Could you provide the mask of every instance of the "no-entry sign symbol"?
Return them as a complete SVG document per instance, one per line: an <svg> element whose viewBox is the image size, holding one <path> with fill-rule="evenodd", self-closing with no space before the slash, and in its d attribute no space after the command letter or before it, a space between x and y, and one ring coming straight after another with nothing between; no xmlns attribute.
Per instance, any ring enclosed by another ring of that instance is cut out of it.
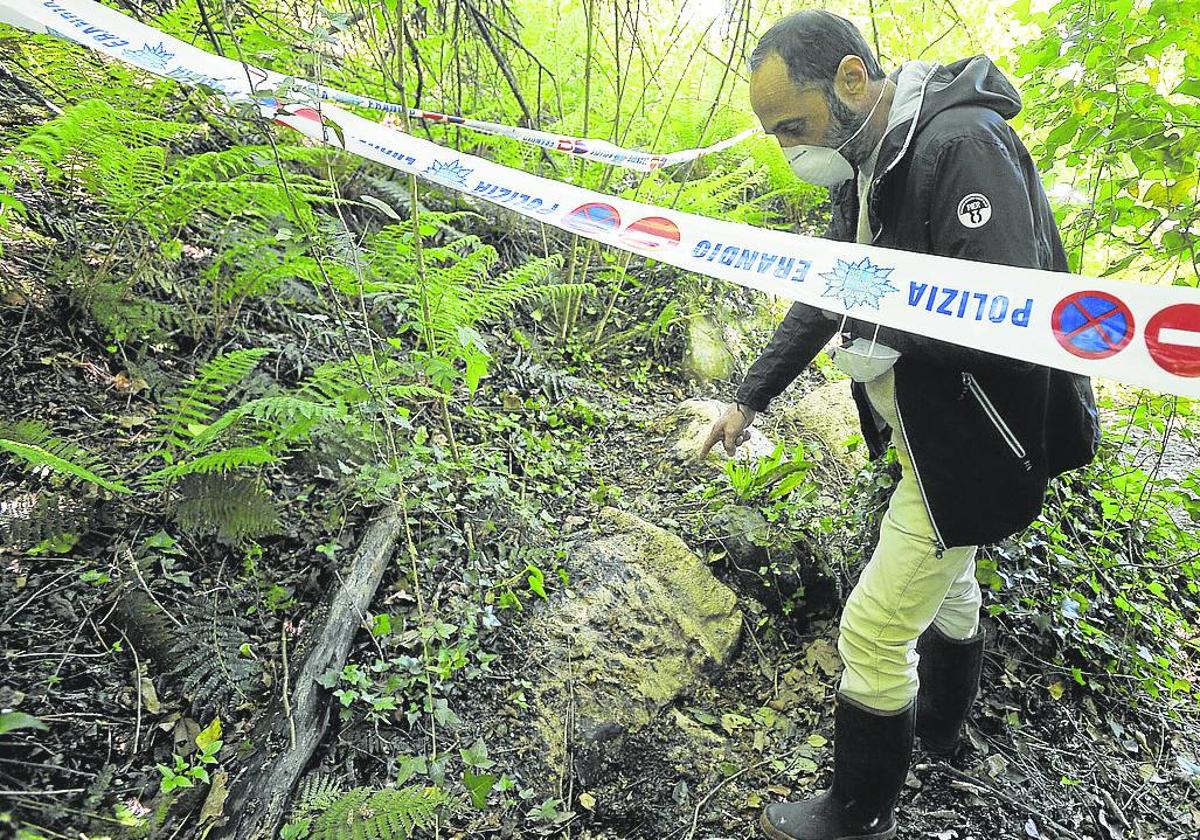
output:
<svg viewBox="0 0 1200 840"><path fill-rule="evenodd" d="M1127 305L1113 295L1099 291L1084 291L1071 294L1061 300L1052 312L1051 325L1056 338L1062 347L1072 354L1085 359L1104 359L1116 354L1129 344L1134 334L1134 319Z"/></svg>
<svg viewBox="0 0 1200 840"><path fill-rule="evenodd" d="M632 223L620 234L620 238L623 243L630 246L646 249L653 249L677 245L680 240L680 232L678 226L671 220L664 217L655 217L651 216L640 219Z"/></svg>
<svg viewBox="0 0 1200 840"><path fill-rule="evenodd" d="M1200 304L1185 303L1166 307L1151 318L1145 327L1145 338L1148 352L1157 365L1168 372L1183 377L1200 377Z"/></svg>

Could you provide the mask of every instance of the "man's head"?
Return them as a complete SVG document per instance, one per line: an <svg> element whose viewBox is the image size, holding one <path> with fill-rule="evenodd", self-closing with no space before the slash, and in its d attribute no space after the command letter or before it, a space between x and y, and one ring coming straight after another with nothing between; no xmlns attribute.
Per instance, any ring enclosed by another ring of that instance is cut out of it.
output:
<svg viewBox="0 0 1200 840"><path fill-rule="evenodd" d="M750 101L766 133L774 135L782 147L806 145L836 148L857 131L878 101L885 78L881 67L857 28L850 21L823 10L804 10L779 20L763 35L750 56ZM878 132L866 132L842 150L851 161L862 160L878 140Z"/></svg>

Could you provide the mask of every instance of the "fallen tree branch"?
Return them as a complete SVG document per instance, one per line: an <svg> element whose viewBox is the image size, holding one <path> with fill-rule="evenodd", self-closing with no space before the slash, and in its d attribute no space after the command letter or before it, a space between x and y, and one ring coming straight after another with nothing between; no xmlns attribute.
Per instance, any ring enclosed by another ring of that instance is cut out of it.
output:
<svg viewBox="0 0 1200 840"><path fill-rule="evenodd" d="M278 701L263 711L250 736L253 751L231 783L223 824L216 829L215 837L227 840L256 840L275 837L295 785L324 734L329 718L329 693L316 682L326 672L343 668L353 637L381 581L402 527L400 510L392 506L369 526L341 586L334 591L313 622L308 650L290 681L290 692L285 688Z"/></svg>

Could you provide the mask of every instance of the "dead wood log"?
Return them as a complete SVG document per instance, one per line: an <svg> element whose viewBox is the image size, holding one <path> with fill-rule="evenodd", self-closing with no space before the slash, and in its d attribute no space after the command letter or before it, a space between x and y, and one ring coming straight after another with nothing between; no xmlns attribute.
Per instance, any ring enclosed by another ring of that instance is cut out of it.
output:
<svg viewBox="0 0 1200 840"><path fill-rule="evenodd" d="M310 633L311 644L297 668L291 671L290 687L262 713L250 734L254 752L243 762L230 787L230 793L224 809L225 819L214 835L219 840L261 840L275 837L296 782L306 767L328 724L330 695L316 680L330 669L342 670L354 635L378 587L403 525L400 509L392 506L371 524L360 544L346 576L317 614Z"/></svg>

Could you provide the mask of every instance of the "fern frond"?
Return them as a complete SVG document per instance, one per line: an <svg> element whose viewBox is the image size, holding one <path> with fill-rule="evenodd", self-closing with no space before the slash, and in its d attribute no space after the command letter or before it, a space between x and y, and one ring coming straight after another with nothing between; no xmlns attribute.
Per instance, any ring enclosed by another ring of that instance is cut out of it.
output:
<svg viewBox="0 0 1200 840"><path fill-rule="evenodd" d="M151 77L136 68L121 62L94 60L85 48L57 37L23 35L16 39L16 44L33 75L39 78L53 80L56 96L66 102L83 102L103 97L116 107L136 111L168 111L178 107L178 85L172 81ZM191 38L190 32L180 37Z"/></svg>
<svg viewBox="0 0 1200 840"><path fill-rule="evenodd" d="M288 394L251 400L225 412L194 438L192 442L193 449L199 450L215 440L228 429L235 426L242 420L253 420L262 425L264 441L272 445L292 443L309 440L314 429L322 423L345 417L345 409L341 406L318 402Z"/></svg>
<svg viewBox="0 0 1200 840"><path fill-rule="evenodd" d="M512 377L519 388L528 391L539 390L554 402L560 402L570 391L578 389L581 383L579 379L568 374L549 368L519 351L511 364L510 370Z"/></svg>
<svg viewBox="0 0 1200 840"><path fill-rule="evenodd" d="M343 795L344 789L339 781L331 774L316 772L305 777L298 786L290 818L295 819L326 811Z"/></svg>
<svg viewBox="0 0 1200 840"><path fill-rule="evenodd" d="M178 607L184 624L168 651L173 665L169 676L178 683L182 692L190 701L197 716L206 712L222 712L235 696L245 697L261 684L261 668L257 660L243 653L251 641L244 629L245 620L237 611L219 607L207 598L185 602Z"/></svg>
<svg viewBox="0 0 1200 840"><path fill-rule="evenodd" d="M133 492L130 488L115 478L108 467L101 462L98 456L64 439L55 436L41 424L31 421L10 424L0 424L0 449L21 458L26 468L34 472L49 471L65 477L69 481L80 481L94 484L115 493L128 494Z"/></svg>
<svg viewBox="0 0 1200 840"><path fill-rule="evenodd" d="M157 488L169 481L193 474L224 473L248 467L262 466L277 461L279 456L272 452L262 445L250 445L219 450L192 459L167 466L146 475L143 481L148 487Z"/></svg>
<svg viewBox="0 0 1200 840"><path fill-rule="evenodd" d="M34 544L69 533L81 533L88 529L91 509L83 501L68 493L22 492L18 494L6 493L0 495L0 545L14 547Z"/></svg>
<svg viewBox="0 0 1200 840"><path fill-rule="evenodd" d="M147 336L160 336L183 325L184 315L179 308L136 294L130 294L129 280L113 282L94 279L89 268L76 257L68 260L55 272L56 276L64 278L70 298L75 304L88 313L106 333L124 340Z"/></svg>
<svg viewBox="0 0 1200 840"><path fill-rule="evenodd" d="M310 840L396 840L410 837L414 830L431 826L438 811L450 802L448 795L438 787L411 786L403 789L385 788L377 790L366 788L355 788L342 795L312 823Z"/></svg>
<svg viewBox="0 0 1200 840"><path fill-rule="evenodd" d="M667 177L650 178L644 181L636 198L649 203L666 204L676 202L693 213L743 222L746 212L755 212L749 205L749 198L766 190L767 174L750 160L731 169L719 169L703 177L690 179L682 183ZM623 197L635 197L631 188Z"/></svg>
<svg viewBox="0 0 1200 840"><path fill-rule="evenodd" d="M236 543L247 538L256 538L278 533L280 529L280 513L277 505L267 489L254 479L209 473L182 476L177 488L181 497L172 506L171 513L177 523L192 534L215 534L226 543Z"/></svg>
<svg viewBox="0 0 1200 840"><path fill-rule="evenodd" d="M414 384L390 384L384 389L391 398L398 402L412 404L423 400L440 399L444 394L426 385Z"/></svg>
<svg viewBox="0 0 1200 840"><path fill-rule="evenodd" d="M268 348L249 348L221 355L203 365L189 383L166 401L164 414L157 442L168 449L189 449L192 439L209 421L230 390L241 382L265 355L275 351Z"/></svg>
<svg viewBox="0 0 1200 840"><path fill-rule="evenodd" d="M235 229L275 233L280 219L289 219L304 231L316 228L314 206L338 201L329 182L303 171L327 159L327 149L294 145L238 146L223 150L181 155L172 153L171 145L202 130L194 125L163 120L113 106L99 98L70 107L62 115L31 131L0 163L0 169L23 171L36 181L39 169L52 181L64 179L69 174L126 220L139 222L154 239L170 236L183 226L206 220L219 230L236 221ZM285 178L279 171L279 161L297 165Z"/></svg>
<svg viewBox="0 0 1200 840"><path fill-rule="evenodd" d="M555 275L562 259L557 255L547 257L534 259L495 278L489 278L464 300L463 315L472 325L481 321L494 319L510 311L520 303L569 294L581 294L595 289L589 283L548 285L548 281Z"/></svg>
<svg viewBox="0 0 1200 840"><path fill-rule="evenodd" d="M163 144L195 133L197 129L194 125L161 120L114 107L102 99L90 99L66 108L61 115L39 126L23 138L0 163L5 168L20 168L32 163L37 163L52 181L65 177L67 168L78 162L94 163L94 167L79 167L78 172L97 194L110 196L119 203L130 194L119 191L136 180L143 193L162 180ZM110 185L105 183L106 178L117 179ZM146 156L139 153L148 149Z"/></svg>
<svg viewBox="0 0 1200 840"><path fill-rule="evenodd" d="M344 361L326 363L317 368L307 380L298 387L296 393L299 397L328 403L333 402L352 404L366 401L370 396L368 385L382 389L390 388L413 378L415 374L411 366L383 355L361 354ZM437 395L425 386L408 386L412 395Z"/></svg>

